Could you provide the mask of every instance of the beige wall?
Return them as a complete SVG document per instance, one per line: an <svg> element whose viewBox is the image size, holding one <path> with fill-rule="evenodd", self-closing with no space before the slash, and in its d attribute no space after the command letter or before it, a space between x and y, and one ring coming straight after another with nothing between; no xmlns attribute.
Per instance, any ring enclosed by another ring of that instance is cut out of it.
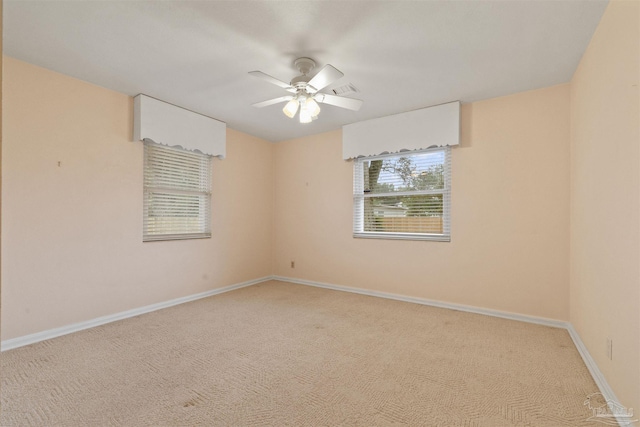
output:
<svg viewBox="0 0 640 427"><path fill-rule="evenodd" d="M2 13L3 9L3 0L0 0L0 242L2 237L2 220L1 222L2 214L2 102L3 98L2 93L3 67L3 49L2 36L3 32L2 29L3 17ZM1 308L2 273L1 262L0 265L0 306ZM1 315L0 317L0 332L2 326ZM0 246L0 261L2 257L1 246Z"/></svg>
<svg viewBox="0 0 640 427"><path fill-rule="evenodd" d="M640 54L639 35L640 3L635 1L613 1L609 5L571 82L571 250L570 319L594 359L623 405L640 411L640 134L638 85L640 76L639 59ZM606 337L613 338L613 360L608 360L606 350Z"/></svg>
<svg viewBox="0 0 640 427"><path fill-rule="evenodd" d="M464 105L462 109L462 145L452 149L452 242L411 241L356 239L352 238L352 164L341 159L341 131L278 143L275 147L275 274L290 277L450 302L556 319L567 320L569 315L568 274L569 162L569 86L560 86ZM295 260L295 269L290 268L291 260Z"/></svg>
<svg viewBox="0 0 640 427"><path fill-rule="evenodd" d="M271 275L272 209L272 144L228 129L227 159L214 161L212 239L142 243L142 144L132 142L132 98L10 58L5 58L4 93L2 228L2 340L9 339L265 276Z"/></svg>

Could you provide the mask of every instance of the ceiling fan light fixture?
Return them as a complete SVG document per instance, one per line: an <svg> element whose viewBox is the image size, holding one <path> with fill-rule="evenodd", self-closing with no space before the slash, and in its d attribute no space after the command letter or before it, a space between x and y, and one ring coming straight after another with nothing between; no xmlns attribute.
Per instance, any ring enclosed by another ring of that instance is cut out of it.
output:
<svg viewBox="0 0 640 427"><path fill-rule="evenodd" d="M300 109L299 120L303 124L307 123L311 123L313 119L313 118L310 111L306 108L306 103L302 105Z"/></svg>
<svg viewBox="0 0 640 427"><path fill-rule="evenodd" d="M321 110L318 104L312 97L308 97L305 103L306 108L314 119L318 116Z"/></svg>
<svg viewBox="0 0 640 427"><path fill-rule="evenodd" d="M288 117L292 119L295 115L298 109L299 105L299 101L295 98L293 99L292 99L287 103L283 109L284 114Z"/></svg>

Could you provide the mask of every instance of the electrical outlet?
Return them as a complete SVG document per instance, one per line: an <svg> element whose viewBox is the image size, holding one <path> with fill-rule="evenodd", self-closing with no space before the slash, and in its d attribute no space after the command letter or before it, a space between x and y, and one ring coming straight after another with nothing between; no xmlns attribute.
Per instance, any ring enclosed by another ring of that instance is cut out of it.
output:
<svg viewBox="0 0 640 427"><path fill-rule="evenodd" d="M291 261L291 268L295 268L295 261Z"/></svg>
<svg viewBox="0 0 640 427"><path fill-rule="evenodd" d="M606 345L607 345L606 349L607 353L607 358L610 360L612 360L612 338L608 337L607 336L607 341Z"/></svg>

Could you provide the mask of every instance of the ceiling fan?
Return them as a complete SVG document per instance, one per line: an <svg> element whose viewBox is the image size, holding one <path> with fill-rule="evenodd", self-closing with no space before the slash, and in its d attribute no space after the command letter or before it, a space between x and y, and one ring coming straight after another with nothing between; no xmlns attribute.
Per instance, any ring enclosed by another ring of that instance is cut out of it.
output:
<svg viewBox="0 0 640 427"><path fill-rule="evenodd" d="M328 63L313 77L308 76L309 72L315 68L316 62L309 58L304 57L294 60L294 66L303 74L293 78L289 84L259 71L248 72L254 76L260 78L287 90L293 94L251 104L255 107L260 108L288 101L283 110L285 115L292 119L300 109L299 119L300 123L309 123L318 118L320 111L318 103L331 105L355 111L359 110L363 102L362 100L327 94L319 91L341 78L344 74Z"/></svg>

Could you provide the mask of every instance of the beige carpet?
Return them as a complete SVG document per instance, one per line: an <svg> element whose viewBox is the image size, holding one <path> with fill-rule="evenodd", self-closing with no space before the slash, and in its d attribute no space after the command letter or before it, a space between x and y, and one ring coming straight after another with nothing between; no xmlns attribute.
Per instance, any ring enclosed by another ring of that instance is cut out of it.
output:
<svg viewBox="0 0 640 427"><path fill-rule="evenodd" d="M261 284L1 353L1 426L140 426L241 425L300 426L373 426L377 425L478 426L566 426L599 425L585 421L591 414L583 404L588 395L598 390L565 330L443 309L279 282Z"/></svg>

